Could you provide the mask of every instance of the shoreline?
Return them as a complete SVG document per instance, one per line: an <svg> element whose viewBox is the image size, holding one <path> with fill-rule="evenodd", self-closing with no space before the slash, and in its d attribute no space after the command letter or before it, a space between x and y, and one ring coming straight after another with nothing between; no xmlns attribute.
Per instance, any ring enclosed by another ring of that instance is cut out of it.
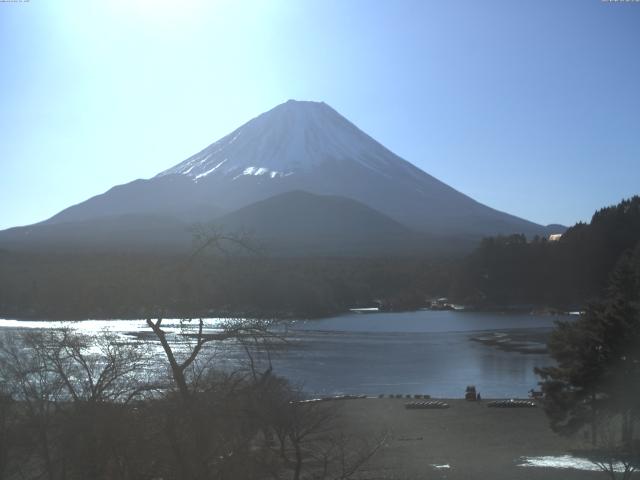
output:
<svg viewBox="0 0 640 480"><path fill-rule="evenodd" d="M172 313L163 318L170 320L176 320L189 318L196 319L200 318L207 319L217 318L230 319L250 318L260 320L288 321L293 320L324 320L340 316L415 313L427 311L439 312L448 311L463 313L518 314L526 315L571 317L580 315L583 310L567 310L532 306L524 307L512 306L482 307L462 306L462 308L432 308L426 306L412 309L382 309L374 311L367 307L360 308L350 307L327 314L318 315L298 314L291 312L275 314L266 312L231 312L227 311L213 312L207 312L185 316L178 316ZM143 320L147 317L138 315L114 317L93 317L71 318L67 317L37 318L29 316L22 316L16 315L4 316L0 313L0 320L12 320L24 322L72 322L95 321L126 321ZM157 318L157 315L150 315L149 318Z"/></svg>

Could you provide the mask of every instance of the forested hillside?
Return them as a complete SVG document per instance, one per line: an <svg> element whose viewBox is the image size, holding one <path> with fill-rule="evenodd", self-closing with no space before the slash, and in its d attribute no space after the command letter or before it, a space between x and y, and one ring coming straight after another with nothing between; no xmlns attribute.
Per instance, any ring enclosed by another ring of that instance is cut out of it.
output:
<svg viewBox="0 0 640 480"><path fill-rule="evenodd" d="M171 316L205 316L220 313L286 317L291 316L317 317L344 311L350 307L377 305L379 300L389 309L414 309L424 305L426 296L436 296L448 290L450 269L441 262L416 258L275 258L256 256L205 256L191 262L187 256L167 256L63 254L55 255L0 252L0 317L44 319L123 318L141 318L148 314Z"/></svg>
<svg viewBox="0 0 640 480"><path fill-rule="evenodd" d="M634 248L640 241L640 197L635 196L616 205L601 209L594 214L589 224L579 223L572 227L556 242L538 237L529 242L523 235L501 236L484 239L474 253L461 264L452 286L452 295L459 301L485 307L508 306L550 306L566 308L583 306L586 301L602 294L611 271L622 254L626 251Z"/></svg>
<svg viewBox="0 0 640 480"><path fill-rule="evenodd" d="M640 197L635 197L596 212L589 224L580 223L571 228L557 242L539 237L528 239L523 235L499 236L484 239L473 253L464 259L425 257L271 257L258 254L228 255L198 255L195 259L185 255L68 253L61 254L0 251L0 317L45 319L120 318L141 318L148 314L171 316L208 316L217 314L288 317L316 317L334 314L358 306L379 306L391 310L407 310L427 306L430 298L446 296L471 308L492 309L514 308L531 309L537 308L582 309L590 300L602 295L610 273L620 256L640 243Z"/></svg>

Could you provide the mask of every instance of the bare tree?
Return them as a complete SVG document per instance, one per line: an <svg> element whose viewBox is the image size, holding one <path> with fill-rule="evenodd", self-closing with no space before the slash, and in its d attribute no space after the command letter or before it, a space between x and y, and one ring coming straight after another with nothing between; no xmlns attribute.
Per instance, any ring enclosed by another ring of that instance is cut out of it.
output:
<svg viewBox="0 0 640 480"><path fill-rule="evenodd" d="M300 395L294 393L290 386L286 385L280 395L273 395L271 399L277 399L269 414L272 427L278 440L278 453L283 463L284 471L289 473L277 477L295 480L310 479L347 479L356 474L375 454L384 442L386 436L382 435L371 443L360 438L344 434L340 429L340 405L334 402L299 401Z"/></svg>
<svg viewBox="0 0 640 480"><path fill-rule="evenodd" d="M57 376L70 400L77 402L86 402L93 403L108 402L127 403L141 393L148 389L148 385L140 380L148 363L145 345L133 345L120 339L112 333L105 331L96 336L89 337L79 334L68 328L42 332L24 338L25 345L44 359L49 370Z"/></svg>
<svg viewBox="0 0 640 480"><path fill-rule="evenodd" d="M10 474L13 463L11 460L14 453L15 435L15 402L8 390L2 378L0 378L0 480L7 478Z"/></svg>
<svg viewBox="0 0 640 480"><path fill-rule="evenodd" d="M26 436L21 452L25 458L20 467L24 478L37 478L43 475L50 480L68 478L101 478L116 465L124 466L127 462L126 442L131 436L131 410L127 405L134 398L146 390L143 377L137 376L144 373L145 359L144 349L121 340L106 332L90 339L67 328L59 330L31 331L4 337L0 343L0 369L3 385L20 406L13 410L21 432ZM112 475L108 478L127 478Z"/></svg>
<svg viewBox="0 0 640 480"><path fill-rule="evenodd" d="M40 337L36 332L29 332L20 336L21 343L5 335L0 342L0 369L4 382L12 396L21 403L24 420L23 424L28 432L33 438L33 448L27 452L30 471L39 472L50 480L56 479L54 446L57 440L53 426L58 407L57 401L60 397L63 387L59 377L52 372L48 365L46 357L38 350L32 350L29 345L37 342Z"/></svg>
<svg viewBox="0 0 640 480"><path fill-rule="evenodd" d="M269 322L259 321L229 321L222 325L220 330L214 333L204 333L204 320L201 318L197 320L197 326L195 330L184 329L192 324L193 319L187 319L180 322L183 329L179 334L184 338L193 341L186 347L190 350L179 359L167 337L167 333L162 328L163 318L154 319L146 318L147 325L151 328L162 347L170 367L172 378L183 400L187 400L192 392L187 377L186 372L194 363L205 345L212 342L224 342L230 340L240 340L244 338L263 339L275 337L268 330Z"/></svg>
<svg viewBox="0 0 640 480"><path fill-rule="evenodd" d="M620 425L627 421L624 415L607 413L601 415L596 425L598 432L598 440L596 445L582 453L604 472L612 480L630 480L635 472L640 468L640 446L632 440L627 439L624 434L620 439L620 432L624 430L625 425Z"/></svg>

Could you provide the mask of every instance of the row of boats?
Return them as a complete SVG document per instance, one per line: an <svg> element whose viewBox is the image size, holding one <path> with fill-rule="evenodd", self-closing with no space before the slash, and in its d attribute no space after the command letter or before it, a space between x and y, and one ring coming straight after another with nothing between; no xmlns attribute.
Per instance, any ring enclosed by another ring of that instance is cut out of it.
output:
<svg viewBox="0 0 640 480"><path fill-rule="evenodd" d="M331 396L309 399L301 400L295 403L311 403L331 401L345 400L362 399L369 398L365 395L334 395L336 396Z"/></svg>
<svg viewBox="0 0 640 480"><path fill-rule="evenodd" d="M405 408L410 409L422 409L445 408L449 408L449 404L445 402L437 400L431 400L431 395L414 394L416 395L390 394L386 398L397 399L419 399L430 400L425 402L416 402L416 401L405 403ZM537 406L535 401L529 400L509 399L503 400L494 400L487 402L487 406L493 408L532 408ZM365 395L337 395L331 396L302 400L295 403L309 403L333 401L372 398ZM380 394L377 398L385 398L385 394Z"/></svg>
<svg viewBox="0 0 640 480"><path fill-rule="evenodd" d="M410 402L405 404L405 409L444 409L449 408L449 404L445 402L441 401L428 401L426 402Z"/></svg>
<svg viewBox="0 0 640 480"><path fill-rule="evenodd" d="M529 400L520 400L510 399L508 400L497 400L488 402L487 405L488 407L497 408L532 408L536 407L536 402Z"/></svg>
<svg viewBox="0 0 640 480"><path fill-rule="evenodd" d="M408 398L421 399L430 399L431 397L430 395L414 394L416 395L406 394L407 395L399 394L390 394L389 393L388 398L403 398L410 399ZM380 393L379 398L384 398L386 394L381 394Z"/></svg>

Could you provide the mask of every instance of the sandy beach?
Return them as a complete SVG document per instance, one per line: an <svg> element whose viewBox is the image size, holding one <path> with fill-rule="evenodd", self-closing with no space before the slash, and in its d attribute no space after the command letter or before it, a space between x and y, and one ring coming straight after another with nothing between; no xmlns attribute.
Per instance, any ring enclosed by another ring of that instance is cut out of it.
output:
<svg viewBox="0 0 640 480"><path fill-rule="evenodd" d="M542 408L487 408L488 400L469 402L462 400L443 400L451 406L447 409L406 410L403 404L413 400L391 398L375 399L344 400L340 409L343 424L349 432L373 439L386 431L387 440L376 456L363 470L360 478L379 479L477 479L493 480L556 479L561 480L606 478L604 473L567 469L518 466L524 462L523 457L556 456L570 454L571 450L580 446L580 440L561 437L551 431Z"/></svg>

